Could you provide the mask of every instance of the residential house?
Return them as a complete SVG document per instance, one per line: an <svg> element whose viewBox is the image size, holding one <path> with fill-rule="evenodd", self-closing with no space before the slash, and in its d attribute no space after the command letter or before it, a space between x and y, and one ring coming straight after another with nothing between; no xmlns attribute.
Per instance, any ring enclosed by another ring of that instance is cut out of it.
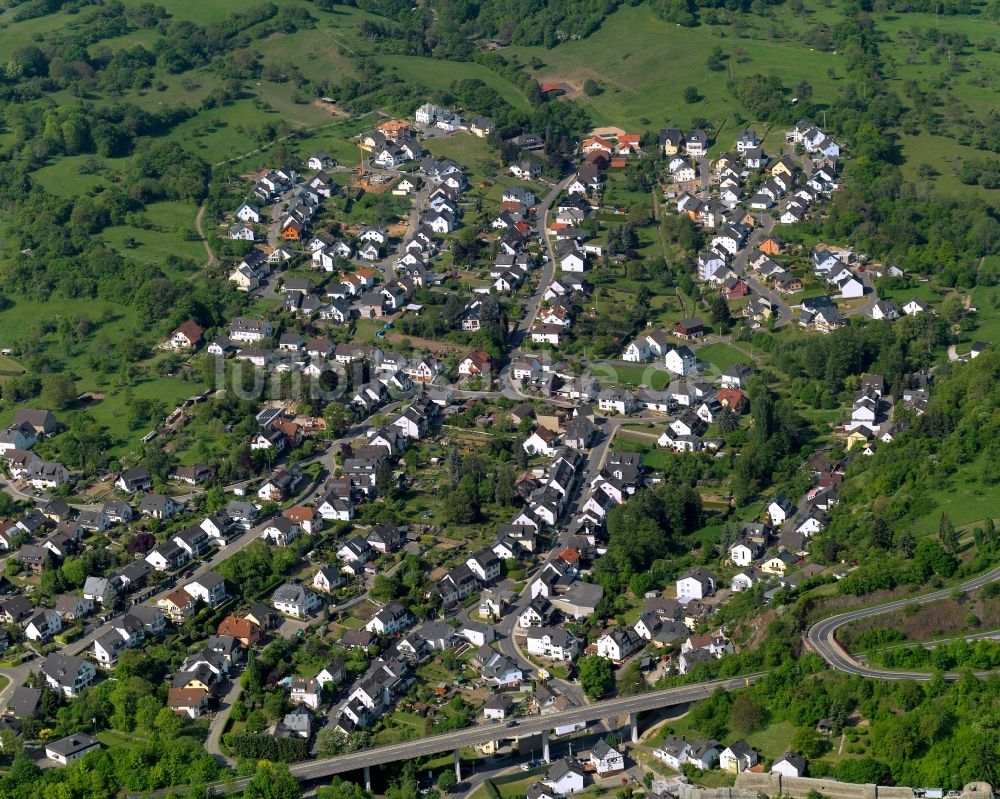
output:
<svg viewBox="0 0 1000 799"><path fill-rule="evenodd" d="M16 411L12 423L12 427L19 427L26 424L35 430L36 437L41 438L50 437L57 432L59 424L55 416L49 410L31 409L22 409Z"/></svg>
<svg viewBox="0 0 1000 799"><path fill-rule="evenodd" d="M207 533L199 526L192 525L187 527L172 537L172 541L187 552L189 558L194 558L199 556L209 545L209 538Z"/></svg>
<svg viewBox="0 0 1000 799"><path fill-rule="evenodd" d="M290 688L290 700L293 705L304 705L314 710L318 709L321 701L321 687L316 679L299 676L294 676L292 680Z"/></svg>
<svg viewBox="0 0 1000 799"><path fill-rule="evenodd" d="M157 606L172 622L181 623L194 614L197 600L184 588L178 587L157 601Z"/></svg>
<svg viewBox="0 0 1000 799"><path fill-rule="evenodd" d="M300 525L287 516L280 516L271 520L261 533L260 537L266 539L272 544L276 546L283 547L287 546L298 537L301 531Z"/></svg>
<svg viewBox="0 0 1000 799"><path fill-rule="evenodd" d="M48 609L42 609L35 613L25 625L24 634L28 640L46 643L62 630L62 622L59 613Z"/></svg>
<svg viewBox="0 0 1000 799"><path fill-rule="evenodd" d="M70 698L76 697L86 687L93 683L96 677L96 670L93 664L78 657L63 654L59 652L54 652L45 657L41 665L41 672L49 686Z"/></svg>
<svg viewBox="0 0 1000 799"><path fill-rule="evenodd" d="M488 699L483 709L483 716L485 721L501 721L513 715L517 705L513 698L509 695L505 694L495 694Z"/></svg>
<svg viewBox="0 0 1000 799"><path fill-rule="evenodd" d="M768 505L766 511L768 517L772 525L776 527L782 525L796 513L796 508L794 503L783 494L779 493Z"/></svg>
<svg viewBox="0 0 1000 799"><path fill-rule="evenodd" d="M208 708L210 692L202 688L173 688L168 689L167 705L175 714L185 716L191 719L200 718Z"/></svg>
<svg viewBox="0 0 1000 799"><path fill-rule="evenodd" d="M338 570L330 567L320 567L314 576L311 584L313 588L326 593L329 593L347 583L345 576Z"/></svg>
<svg viewBox="0 0 1000 799"><path fill-rule="evenodd" d="M56 461L50 461L36 460L29 469L25 479L37 490L52 490L57 489L70 482L70 474L64 465Z"/></svg>
<svg viewBox="0 0 1000 799"><path fill-rule="evenodd" d="M551 431L544 427L537 427L522 445L523 449L530 455L541 455L550 456L554 455L557 447L557 435Z"/></svg>
<svg viewBox="0 0 1000 799"><path fill-rule="evenodd" d="M801 777L805 775L807 766L807 762L801 755L787 751L784 755L773 763L771 769L771 774L778 774L785 777Z"/></svg>
<svg viewBox="0 0 1000 799"><path fill-rule="evenodd" d="M140 514L160 520L168 519L178 511L180 507L173 499L164 495L152 493L147 493L143 497L140 503Z"/></svg>
<svg viewBox="0 0 1000 799"><path fill-rule="evenodd" d="M224 577L210 570L183 586L186 591L197 600L201 600L210 607L215 607L225 601L228 597L226 590Z"/></svg>
<svg viewBox="0 0 1000 799"><path fill-rule="evenodd" d="M77 733L64 738L50 742L45 745L45 757L64 766L81 759L91 752L100 750L100 744L97 739L85 733Z"/></svg>
<svg viewBox="0 0 1000 799"><path fill-rule="evenodd" d="M744 740L739 740L726 747L719 755L719 765L722 770L732 773L738 774L748 770L758 763L759 757L756 751Z"/></svg>
<svg viewBox="0 0 1000 799"><path fill-rule="evenodd" d="M929 310L929 306L923 301L916 298L912 298L902 307L903 313L909 316L914 316L925 313Z"/></svg>
<svg viewBox="0 0 1000 799"><path fill-rule="evenodd" d="M560 627L531 626L527 635L526 649L530 654L556 661L572 661L577 655L579 647L576 637Z"/></svg>
<svg viewBox="0 0 1000 799"><path fill-rule="evenodd" d="M699 318L695 317L682 320L674 324L673 333L676 337L689 341L697 340L703 337L704 333L704 326L703 321Z"/></svg>
<svg viewBox="0 0 1000 799"><path fill-rule="evenodd" d="M242 618L231 614L221 621L217 630L218 635L232 636L239 641L241 645L248 648L261 642L264 637L264 630L260 625L248 619Z"/></svg>
<svg viewBox="0 0 1000 799"><path fill-rule="evenodd" d="M684 376L696 373L698 369L698 361L693 351L685 345L672 348L664 354L664 360L665 366L671 373Z"/></svg>
<svg viewBox="0 0 1000 799"><path fill-rule="evenodd" d="M614 663L619 664L643 647L644 642L632 628L614 627L602 634L597 640L597 655Z"/></svg>
<svg viewBox="0 0 1000 799"><path fill-rule="evenodd" d="M600 738L591 749L589 759L589 764L599 777L603 777L622 772L625 767L623 754L608 743L606 739Z"/></svg>
<svg viewBox="0 0 1000 799"><path fill-rule="evenodd" d="M305 618L317 611L322 605L320 597L304 586L288 583L277 588L272 596L272 604L280 613L297 618Z"/></svg>
<svg viewBox="0 0 1000 799"><path fill-rule="evenodd" d="M544 786L550 790L557 796L568 796L583 791L585 783L585 771L578 761L570 757L565 757L550 765L542 782Z"/></svg>
<svg viewBox="0 0 1000 799"><path fill-rule="evenodd" d="M695 599L700 600L715 593L716 583L714 576L702 568L698 567L685 572L676 582L676 594L678 601L683 602Z"/></svg>
<svg viewBox="0 0 1000 799"><path fill-rule="evenodd" d="M410 611L397 601L393 600L380 609L365 626L365 630L381 635L392 635L402 631L412 626L414 619Z"/></svg>

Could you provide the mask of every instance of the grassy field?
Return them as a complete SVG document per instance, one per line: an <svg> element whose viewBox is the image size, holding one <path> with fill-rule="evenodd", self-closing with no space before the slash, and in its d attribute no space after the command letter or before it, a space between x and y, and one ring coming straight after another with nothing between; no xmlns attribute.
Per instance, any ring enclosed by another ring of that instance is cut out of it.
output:
<svg viewBox="0 0 1000 799"><path fill-rule="evenodd" d="M988 515L996 516L996 510L1000 505L1000 485L985 484L978 475L978 468L974 465L963 467L949 480L928 492L927 498L935 503L934 510L913 521L913 533L918 536L933 534L937 532L941 513L947 513L952 522L958 527L983 523Z"/></svg>
<svg viewBox="0 0 1000 799"><path fill-rule="evenodd" d="M735 103L725 87L729 74L712 72L706 68L706 58L715 46L731 52L735 42L725 26L701 26L690 30L659 20L647 5L620 8L588 39L567 42L554 51L538 47L511 47L502 51L525 62L537 57L545 63L532 73L543 82L567 82L576 89L588 78L599 81L604 91L593 98L580 94L578 100L590 107L597 124L613 124L639 130L667 125L685 127L698 117L718 124L731 119ZM738 39L745 56L736 63L729 59L735 79L758 73L777 75L793 86L807 74L817 98L832 98L837 83L826 75L829 68L844 73L842 57L812 50L795 41ZM681 98L686 86L695 86L703 99L690 105Z"/></svg>
<svg viewBox="0 0 1000 799"><path fill-rule="evenodd" d="M592 374L602 382L616 385L636 387L640 385L659 390L665 388L671 378L670 374L651 364L632 364L615 362L595 366L592 370Z"/></svg>
<svg viewBox="0 0 1000 799"><path fill-rule="evenodd" d="M526 109L527 103L524 96L516 86L485 67L475 63L453 62L416 56L398 55L376 56L375 62L385 68L389 74L395 75L406 81L422 85L433 91L447 91L456 80L479 80L494 89L515 108Z"/></svg>
<svg viewBox="0 0 1000 799"><path fill-rule="evenodd" d="M33 176L45 190L62 197L72 197L92 193L95 188L107 185L105 170L114 170L114 161L97 158L92 155L79 155L77 156L65 156L34 172ZM89 171L89 164L97 165L101 171L93 172Z"/></svg>
<svg viewBox="0 0 1000 799"><path fill-rule="evenodd" d="M185 258L200 264L207 258L201 241L188 237L194 232L194 221L198 209L194 204L181 202L162 202L148 205L144 214L150 226L146 229L132 226L107 227L101 234L108 244L134 262L162 266L168 256L173 255Z"/></svg>
<svg viewBox="0 0 1000 799"><path fill-rule="evenodd" d="M467 133L457 133L447 136L441 136L428 139L423 143L430 154L436 157L452 159L467 167L467 179L473 184L488 177L493 180L496 170L487 167L491 164L499 165L495 151L491 150L486 140ZM493 186L498 192L503 190Z"/></svg>
<svg viewBox="0 0 1000 799"><path fill-rule="evenodd" d="M19 375L24 373L25 369L13 359L8 356L0 355L0 382L7 378Z"/></svg>
<svg viewBox="0 0 1000 799"><path fill-rule="evenodd" d="M715 370L721 373L733 365L739 363L748 363L751 359L747 354L729 345L721 343L714 343L696 349L696 354L699 360L710 365Z"/></svg>

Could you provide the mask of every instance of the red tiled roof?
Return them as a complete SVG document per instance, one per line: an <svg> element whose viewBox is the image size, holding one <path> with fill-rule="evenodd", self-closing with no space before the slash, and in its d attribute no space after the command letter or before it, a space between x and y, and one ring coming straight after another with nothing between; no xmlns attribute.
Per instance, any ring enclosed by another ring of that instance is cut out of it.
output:
<svg viewBox="0 0 1000 799"><path fill-rule="evenodd" d="M202 339L203 331L199 325L192 320L188 320L180 325L174 333L182 333L192 344L196 344Z"/></svg>

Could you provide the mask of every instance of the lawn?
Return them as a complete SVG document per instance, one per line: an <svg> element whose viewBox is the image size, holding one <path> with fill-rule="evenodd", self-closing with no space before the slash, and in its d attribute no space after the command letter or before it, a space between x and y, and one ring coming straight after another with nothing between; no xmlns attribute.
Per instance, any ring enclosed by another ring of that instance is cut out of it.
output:
<svg viewBox="0 0 1000 799"><path fill-rule="evenodd" d="M108 451L111 456L122 455L137 443L139 439L158 423L164 421L160 419L136 429L130 428L127 423L127 416L123 393L117 392L108 394L106 398L90 407L87 412L101 425L107 428L118 444ZM164 404L167 415L182 401L199 393L205 386L199 383L186 382L177 378L164 377L142 380L130 387L135 399L147 399Z"/></svg>
<svg viewBox="0 0 1000 799"><path fill-rule="evenodd" d="M41 321L55 320L80 314L95 322L103 323L101 329L113 341L136 326L135 311L104 300L79 298L71 299L54 298L44 301L34 301L18 300L10 307L0 311L0 346L9 347L17 340L29 334L33 325ZM88 390L98 386L92 375L80 374L82 385ZM52 365L56 367L61 359L65 363L73 363L75 359L72 355L62 359L52 357Z"/></svg>
<svg viewBox="0 0 1000 799"><path fill-rule="evenodd" d="M894 299L900 307L913 297L933 305L937 305L949 291L945 289L938 289L930 281L918 283L915 287L896 289L880 289L879 296L888 299Z"/></svg>
<svg viewBox="0 0 1000 799"><path fill-rule="evenodd" d="M979 340L984 341L994 346L1000 346L1000 311L997 306L1000 302L1000 294L996 288L985 286L981 286L974 289L972 293L972 303L979 310L976 316L977 326L968 334L963 336L969 343ZM958 345L958 352L968 351L968 343L964 346Z"/></svg>
<svg viewBox="0 0 1000 799"><path fill-rule="evenodd" d="M267 124L274 125L280 138L284 127L290 131L329 124L333 121L328 112L312 104L292 105L287 109L279 109L273 103L247 98L201 112L176 126L172 133L171 138L213 164L252 152L275 138L271 136L262 139L257 133ZM167 102L168 98L164 97L161 102Z"/></svg>
<svg viewBox="0 0 1000 799"><path fill-rule="evenodd" d="M126 734L118 731L105 729L98 732L95 736L101 744L109 748L131 747L137 743L145 740L142 736Z"/></svg>
<svg viewBox="0 0 1000 799"><path fill-rule="evenodd" d="M699 361L710 365L712 371L720 373L737 363L748 363L751 359L747 354L729 345L721 343L714 343L699 348L695 351Z"/></svg>
<svg viewBox="0 0 1000 799"><path fill-rule="evenodd" d="M622 362L595 364L591 370L591 374L602 382L617 385L624 385L636 387L643 386L658 390L665 388L670 381L671 375L655 364L635 365Z"/></svg>
<svg viewBox="0 0 1000 799"><path fill-rule="evenodd" d="M746 739L749 744L768 759L775 760L780 758L786 752L790 750L791 739L795 731L794 725L786 720L770 725L763 729L748 734Z"/></svg>

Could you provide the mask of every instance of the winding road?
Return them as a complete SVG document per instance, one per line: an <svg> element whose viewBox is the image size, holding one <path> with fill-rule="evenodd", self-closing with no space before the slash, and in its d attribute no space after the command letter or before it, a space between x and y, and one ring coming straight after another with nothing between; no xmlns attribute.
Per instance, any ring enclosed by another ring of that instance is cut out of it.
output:
<svg viewBox="0 0 1000 799"><path fill-rule="evenodd" d="M848 623L875 616L900 611L909 606L926 604L950 597L956 587L950 587L915 597L910 597L871 607L851 611L827 618L813 625L806 634L807 645L824 659L832 669L875 679L891 679L895 680L910 679L927 682L933 676L929 673L883 670L860 663L842 648L836 640L836 631ZM956 586L964 592L980 589L986 585L1000 579L1000 566ZM945 679L957 679L958 674L947 674Z"/></svg>

